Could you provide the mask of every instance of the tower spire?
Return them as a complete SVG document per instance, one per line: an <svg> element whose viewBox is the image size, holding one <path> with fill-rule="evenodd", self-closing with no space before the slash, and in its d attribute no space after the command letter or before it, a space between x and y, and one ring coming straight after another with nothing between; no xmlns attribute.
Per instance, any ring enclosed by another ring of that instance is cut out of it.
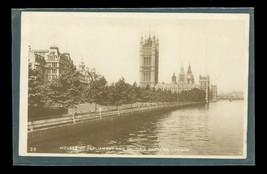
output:
<svg viewBox="0 0 267 174"><path fill-rule="evenodd" d="M81 71L84 71L85 67L84 60L83 62L83 57L81 57L81 61L79 67Z"/></svg>
<svg viewBox="0 0 267 174"><path fill-rule="evenodd" d="M159 56L158 51L159 53L159 44L157 40L153 37L151 40L151 36L150 25L149 26L149 33L146 32L144 40L144 44L141 43L140 46L140 58L139 60L140 84L141 87L155 87L158 83L158 79L159 65L158 67ZM147 51L147 50L151 50L152 51Z"/></svg>
<svg viewBox="0 0 267 174"><path fill-rule="evenodd" d="M187 73L192 73L191 69L191 65L189 64Z"/></svg>
<svg viewBox="0 0 267 174"><path fill-rule="evenodd" d="M182 59L181 68L180 72L183 73L184 73L184 70L183 61Z"/></svg>
<svg viewBox="0 0 267 174"><path fill-rule="evenodd" d="M31 46L29 44L28 46L28 57L30 57L31 50Z"/></svg>

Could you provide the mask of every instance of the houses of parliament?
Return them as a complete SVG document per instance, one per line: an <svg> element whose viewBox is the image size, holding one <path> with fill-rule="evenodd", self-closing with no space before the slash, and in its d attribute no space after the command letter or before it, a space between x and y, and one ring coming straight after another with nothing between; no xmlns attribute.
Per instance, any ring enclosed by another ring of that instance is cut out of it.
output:
<svg viewBox="0 0 267 174"><path fill-rule="evenodd" d="M184 69L183 64L181 64L180 70L177 74L177 77L174 72L169 83L163 83L165 82L160 83L158 80L159 72L159 39L155 35L151 36L149 35L146 39L141 36L140 43L140 48L139 71L139 85L142 87L148 87L158 89L166 90L178 93L196 88L200 89L205 91L206 95L206 102L212 102L217 101L217 85L210 85L210 79L209 75L202 76L201 74L199 77L199 84L195 84L194 76L190 65L189 63L186 73Z"/></svg>

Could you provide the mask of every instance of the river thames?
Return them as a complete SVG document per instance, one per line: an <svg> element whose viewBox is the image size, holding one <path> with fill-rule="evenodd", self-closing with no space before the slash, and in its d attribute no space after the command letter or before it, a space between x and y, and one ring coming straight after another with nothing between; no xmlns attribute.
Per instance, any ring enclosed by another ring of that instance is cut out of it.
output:
<svg viewBox="0 0 267 174"><path fill-rule="evenodd" d="M83 130L78 133L40 143L34 144L38 153L60 153L83 154L106 154L129 155L181 155L185 156L189 155L220 156L243 156L245 127L244 123L245 119L244 101L229 101L225 100L207 105L186 108L168 112L163 114L153 115L148 115L143 118L133 119L123 122L113 122L109 125L100 129L94 130Z"/></svg>

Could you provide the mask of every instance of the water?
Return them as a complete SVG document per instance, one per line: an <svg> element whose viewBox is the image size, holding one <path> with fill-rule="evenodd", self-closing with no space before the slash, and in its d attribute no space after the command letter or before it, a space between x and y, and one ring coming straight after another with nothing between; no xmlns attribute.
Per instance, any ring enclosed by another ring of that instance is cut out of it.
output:
<svg viewBox="0 0 267 174"><path fill-rule="evenodd" d="M216 103L210 103L209 106L203 106L181 109L162 114L148 115L144 118L133 118L118 122L115 121L110 125L97 130L83 130L77 134L69 135L63 138L53 140L40 143L34 145L39 153L72 153L95 154L115 154L138 155L211 155L235 156L243 154L244 107L244 101L221 101Z"/></svg>

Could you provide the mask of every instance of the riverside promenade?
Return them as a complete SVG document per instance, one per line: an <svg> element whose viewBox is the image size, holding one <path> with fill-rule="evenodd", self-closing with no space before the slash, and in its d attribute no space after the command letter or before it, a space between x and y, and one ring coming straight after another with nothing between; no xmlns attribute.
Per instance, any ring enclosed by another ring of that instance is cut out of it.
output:
<svg viewBox="0 0 267 174"><path fill-rule="evenodd" d="M151 116L178 109L188 107L192 107L206 104L204 102L177 102L173 103L164 103L162 104L143 107L139 107L131 108L109 111L101 111L91 113L71 114L67 114L60 117L53 118L33 121L28 121L28 142L29 144L50 139L58 138L62 136L68 136L66 135L77 133L85 130L87 131L83 133L93 133L95 130L103 128L106 126L111 124L114 125L122 123L121 120L125 124L132 119L142 119L142 117Z"/></svg>

